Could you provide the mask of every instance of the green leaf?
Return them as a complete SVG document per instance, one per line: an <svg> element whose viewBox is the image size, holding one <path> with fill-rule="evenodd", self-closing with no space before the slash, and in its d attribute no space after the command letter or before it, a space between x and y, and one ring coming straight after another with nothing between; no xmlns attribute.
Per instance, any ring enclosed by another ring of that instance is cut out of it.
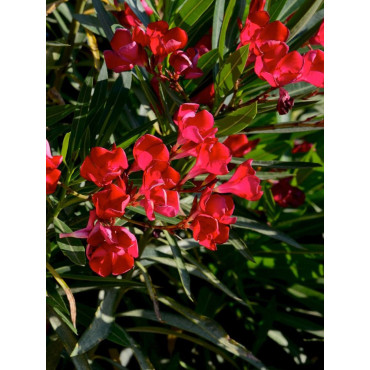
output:
<svg viewBox="0 0 370 370"><path fill-rule="evenodd" d="M252 254L247 246L243 240L239 237L235 231L231 230L230 231L230 236L228 242L228 244L232 244L239 253L248 260L255 262L255 261Z"/></svg>
<svg viewBox="0 0 370 370"><path fill-rule="evenodd" d="M92 107L96 107L101 105L105 103L106 99L106 95L108 83L108 72L107 67L105 62L104 62L101 68L94 88L94 92L91 101L91 105Z"/></svg>
<svg viewBox="0 0 370 370"><path fill-rule="evenodd" d="M125 135L121 140L121 142L116 146L118 147L122 147L120 148L125 149L127 148L132 144L134 143L150 129L151 129L153 125L157 120L153 121L155 122L152 121L138 127L136 129L132 130Z"/></svg>
<svg viewBox="0 0 370 370"><path fill-rule="evenodd" d="M289 34L288 42L294 38L299 32L307 23L319 8L324 0L306 0L299 8L292 17L287 24L287 27L290 31L290 36Z"/></svg>
<svg viewBox="0 0 370 370"><path fill-rule="evenodd" d="M269 12L270 18L270 22L272 22L276 20L279 20L279 16L286 3L289 0L276 0L270 2L270 7Z"/></svg>
<svg viewBox="0 0 370 370"><path fill-rule="evenodd" d="M171 248L173 255L179 274L182 285L186 294L191 301L194 301L190 290L190 279L189 274L185 266L182 256L181 251L175 239L171 236L167 230L164 230L164 233L167 240Z"/></svg>
<svg viewBox="0 0 370 370"><path fill-rule="evenodd" d="M64 118L75 111L76 107L76 106L69 104L65 105L60 105L48 107L46 109L46 120L47 126L51 126L58 122L59 122Z"/></svg>
<svg viewBox="0 0 370 370"><path fill-rule="evenodd" d="M217 136L227 136L238 133L250 124L253 120L257 113L257 102L254 103L245 107L236 110L230 113L225 116L215 120L215 125L218 129Z"/></svg>
<svg viewBox="0 0 370 370"><path fill-rule="evenodd" d="M164 221L165 222L171 224L176 224L180 222L181 220L177 218L173 217L172 218L165 216L159 214L155 212L155 216L156 220ZM136 213L146 216L146 211L141 207L135 207L129 206L131 207L127 207L126 210L130 210Z"/></svg>
<svg viewBox="0 0 370 370"><path fill-rule="evenodd" d="M306 132L319 130L323 130L325 128L320 120L316 122L308 123L300 123L296 122L281 124L246 128L244 133L249 134L267 134L274 133L278 134L285 133Z"/></svg>
<svg viewBox="0 0 370 370"><path fill-rule="evenodd" d="M220 33L218 47L219 54L221 58L223 58L225 49L226 36L231 17L235 6L236 0L230 0L227 7L223 21L222 26ZM213 46L214 49L218 46Z"/></svg>
<svg viewBox="0 0 370 370"><path fill-rule="evenodd" d="M213 0L185 0L180 7L176 10L174 19L171 23L170 28L175 27L179 27L187 31L194 25L196 21L200 18L213 2Z"/></svg>
<svg viewBox="0 0 370 370"><path fill-rule="evenodd" d="M80 14L74 14L73 16L83 27L97 35L107 38L107 37L102 26L101 27L101 23L98 18L98 17L92 15Z"/></svg>
<svg viewBox="0 0 370 370"><path fill-rule="evenodd" d="M304 249L302 246L289 236L282 232L274 229L267 225L254 220L239 216L237 216L237 222L233 226L233 227L252 230L264 235L268 236L274 239L279 240L299 249Z"/></svg>
<svg viewBox="0 0 370 370"><path fill-rule="evenodd" d="M55 331L62 342L68 354L70 354L74 347L77 341L75 336L71 330L60 318L51 306L47 305L46 308L46 313L52 327ZM87 357L86 355L74 356L76 357L71 358L73 363L77 370L90 370L90 368Z"/></svg>
<svg viewBox="0 0 370 370"><path fill-rule="evenodd" d="M231 92L236 82L239 78L243 71L248 57L249 51L249 45L245 45L231 54L229 56L221 67L216 77L215 86L216 96L215 100L217 103Z"/></svg>
<svg viewBox="0 0 370 370"><path fill-rule="evenodd" d="M217 49L222 25L223 17L224 19L224 14L225 0L216 0L214 10L213 20L212 31L212 49Z"/></svg>
<svg viewBox="0 0 370 370"><path fill-rule="evenodd" d="M75 265L85 266L86 262L85 249L80 240L76 238L65 238L57 240L57 244L65 256L69 258ZM54 225L56 233L71 233L72 231L65 223L57 218L54 218Z"/></svg>
<svg viewBox="0 0 370 370"><path fill-rule="evenodd" d="M119 288L113 288L105 290L105 295L103 300L96 311L95 316L91 324L85 332L84 332L70 355L72 357L80 355L85 353L103 340L107 338L109 334L111 326L115 319L114 317L115 305L117 301L119 294Z"/></svg>
<svg viewBox="0 0 370 370"><path fill-rule="evenodd" d="M321 167L321 164L317 163L309 162L294 162L274 161L253 161L252 163L253 167L265 167L283 169L291 169L308 168ZM231 163L240 164L244 162L245 162L245 158L237 158L233 157L231 161Z"/></svg>
<svg viewBox="0 0 370 370"><path fill-rule="evenodd" d="M120 3L126 2L135 14L138 17L145 27L149 24L149 20L148 16L145 11L144 7L142 5L140 0L124 0L126 1L119 0Z"/></svg>
<svg viewBox="0 0 370 370"><path fill-rule="evenodd" d="M208 337L210 341L239 357L247 361L260 369L265 366L249 351L239 343L230 338L223 328L215 321L205 316L200 315L184 306L181 305L171 298L167 297L160 297L159 300L163 303L179 313L201 329Z"/></svg>
<svg viewBox="0 0 370 370"><path fill-rule="evenodd" d="M66 159L68 148L70 136L71 133L69 131L65 136L63 140L61 152L61 154L63 158L63 162L67 165Z"/></svg>
<svg viewBox="0 0 370 370"><path fill-rule="evenodd" d="M130 90L132 78L132 74L130 71L121 73L117 79L111 91L100 121L97 125L100 127L99 136L97 142L97 146L104 146L108 141L110 137L116 128L117 127L119 118L122 113L122 108Z"/></svg>
<svg viewBox="0 0 370 370"><path fill-rule="evenodd" d="M77 103L77 107L72 123L71 134L69 142L69 157L71 158L74 153L79 150L83 133L86 127L87 117L88 115L92 89L93 83L93 75L94 71L92 69L84 81L78 99Z"/></svg>
<svg viewBox="0 0 370 370"><path fill-rule="evenodd" d="M96 11L98 19L101 25L108 40L110 42L113 37L113 32L111 28L112 25L116 23L114 19L113 15L112 15L106 11L101 1L102 0L92 0L93 5Z"/></svg>

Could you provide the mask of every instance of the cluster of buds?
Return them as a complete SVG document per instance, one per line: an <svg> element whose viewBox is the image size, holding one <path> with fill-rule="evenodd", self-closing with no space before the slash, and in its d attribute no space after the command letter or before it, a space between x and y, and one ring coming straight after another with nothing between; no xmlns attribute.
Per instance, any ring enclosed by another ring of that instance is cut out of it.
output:
<svg viewBox="0 0 370 370"><path fill-rule="evenodd" d="M134 161L129 165L124 149L115 146L110 150L99 147L94 147L81 165L80 173L83 178L94 183L100 189L91 196L95 209L91 211L87 227L71 233L60 234L60 238L67 237L86 238L88 244L86 252L91 269L101 276L121 274L131 269L138 254L138 248L135 236L124 227L115 226L117 218L123 218L127 206L142 206L145 210L148 220L156 221L156 213L169 217L181 216L181 220L177 225L165 226L152 225L141 223L144 227L151 227L155 229L166 229L171 232L188 229L192 230L194 239L207 248L216 251L216 245L228 241L230 225L236 222L236 217L232 217L234 203L231 194L253 201L261 199L262 193L260 181L252 167L252 159L248 160L237 167L234 173L228 181L220 184L217 176L227 174L235 166L230 163L233 155L242 156L253 148L256 142L249 142L245 135L231 135L222 144L215 135L217 131L212 114L205 110L199 110L199 104L188 103L181 106L174 116L174 121L178 127L178 136L176 144L169 150L160 138L147 134L139 138L133 148ZM185 157L196 157L195 163L188 173L183 177L171 166L172 162ZM180 206L180 193L190 193L199 194L199 198L195 195L191 212L186 216ZM142 184L139 188L134 186L130 176L137 171L142 171ZM196 180L197 176L207 174L205 180ZM192 185L186 184L190 180Z"/></svg>
<svg viewBox="0 0 370 370"><path fill-rule="evenodd" d="M249 44L249 48L250 54L247 63L255 62L254 69L259 78L268 82L274 88L279 88L279 99L277 107L279 114L286 114L293 107L294 101L283 87L288 84L304 81L320 88L324 87L324 52L320 50L311 50L302 55L297 51L293 51L289 52L289 47L286 42L289 36L289 30L282 22L278 21L270 22L270 15L264 10L265 0L252 1L249 13L244 26L241 30L239 47ZM323 45L324 32L322 23L317 35L312 38L313 43Z"/></svg>

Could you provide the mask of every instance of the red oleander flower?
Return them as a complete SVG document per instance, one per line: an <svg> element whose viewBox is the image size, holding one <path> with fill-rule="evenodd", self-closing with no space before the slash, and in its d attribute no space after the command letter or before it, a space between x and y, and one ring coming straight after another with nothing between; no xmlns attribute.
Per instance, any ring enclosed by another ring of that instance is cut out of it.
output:
<svg viewBox="0 0 370 370"><path fill-rule="evenodd" d="M148 16L150 16L154 12L146 2L145 0L140 0L143 7Z"/></svg>
<svg viewBox="0 0 370 370"><path fill-rule="evenodd" d="M267 64L263 55L256 58L255 69L256 74L262 79L267 81L272 87L282 87L290 83L297 82L302 75L302 71L304 62L303 57L297 51L293 51L280 58L280 54L278 58L270 60Z"/></svg>
<svg viewBox="0 0 370 370"><path fill-rule="evenodd" d="M252 140L254 141L249 141L246 135L244 134L234 134L236 135L231 135L222 143L225 145L229 148L230 152L233 157L242 157L256 147L257 144L259 143L260 139Z"/></svg>
<svg viewBox="0 0 370 370"><path fill-rule="evenodd" d="M191 101L195 103L206 105L210 107L214 106L213 105L215 94L214 83L212 83L202 90L197 94L191 98Z"/></svg>
<svg viewBox="0 0 370 370"><path fill-rule="evenodd" d="M193 236L195 240L199 241L200 244L211 250L217 250L216 244L224 244L229 238L229 225L236 222L236 217L231 217L235 207L232 198L229 196L225 196L217 194L212 194L212 189L206 188L202 194L194 220L190 227L193 231Z"/></svg>
<svg viewBox="0 0 370 370"><path fill-rule="evenodd" d="M313 144L306 141L301 142L299 141L295 141L294 144L294 146L292 150L292 154L301 153L305 153L310 151L313 145Z"/></svg>
<svg viewBox="0 0 370 370"><path fill-rule="evenodd" d="M59 179L61 174L61 171L56 168L62 163L63 157L61 156L55 156L53 157L51 153L49 142L46 139L46 195L51 194L55 192L57 185Z"/></svg>
<svg viewBox="0 0 370 370"><path fill-rule="evenodd" d="M133 149L133 154L135 159L135 163L132 167L131 172L139 170L145 170L149 167L153 165L156 161L169 162L169 152L167 148L161 139L149 134L146 134L139 138L136 142Z"/></svg>
<svg viewBox="0 0 370 370"><path fill-rule="evenodd" d="M175 69L176 74L180 75L184 77L184 79L193 79L201 77L203 73L201 69L197 67L197 63L200 55L194 48L189 48L186 52L179 50L172 53L169 61L170 65Z"/></svg>
<svg viewBox="0 0 370 370"><path fill-rule="evenodd" d="M146 197L139 203L145 208L148 219L155 220L154 211L163 215L170 217L174 217L178 214L180 207L179 196L178 192L170 189L174 188L178 183L180 179L180 174L175 170L169 166L168 162L157 162L144 171L143 180L143 184L139 192Z"/></svg>
<svg viewBox="0 0 370 370"><path fill-rule="evenodd" d="M90 155L86 157L80 169L81 176L87 180L94 182L98 186L100 187L111 184L113 180L120 176L124 170L128 168L128 164L125 152L121 148L117 148L114 144L111 151L101 147L95 147L91 149Z"/></svg>
<svg viewBox="0 0 370 370"><path fill-rule="evenodd" d="M200 56L208 52L212 49L212 28L210 28L208 32L203 36L201 38L195 45L194 48L196 49Z"/></svg>
<svg viewBox="0 0 370 370"><path fill-rule="evenodd" d="M136 28L133 36L135 41L139 43L143 46L149 46L153 54L157 57L159 57L159 61L169 54L177 50L182 49L185 47L188 40L188 37L185 31L178 27L173 28L169 30L168 22L163 21L159 21L148 24L145 35L142 30Z"/></svg>
<svg viewBox="0 0 370 370"><path fill-rule="evenodd" d="M282 179L272 186L271 190L275 201L278 205L284 208L289 207L297 208L305 202L305 196L304 192L297 187L290 185L291 177Z"/></svg>
<svg viewBox="0 0 370 370"><path fill-rule="evenodd" d="M110 219L116 217L121 217L125 214L125 209L130 200L130 196L126 194L126 185L124 181L119 177L116 184L112 184L108 185L101 191L93 195L92 198L96 211L97 217L100 219Z"/></svg>
<svg viewBox="0 0 370 370"><path fill-rule="evenodd" d="M263 193L262 188L260 185L260 180L255 174L255 170L251 166L253 160L249 159L240 165L238 167L233 175L230 180L215 188L213 192L222 193L231 193L236 195L242 198L252 201L256 201L260 199Z"/></svg>
<svg viewBox="0 0 370 370"><path fill-rule="evenodd" d="M219 142L217 138L207 138L204 142L198 145L197 150L197 159L195 164L185 178L186 179L190 179L202 174L207 173L215 175L223 175L229 173L227 165L231 160L232 157L229 150L227 146Z"/></svg>
<svg viewBox="0 0 370 370"><path fill-rule="evenodd" d="M138 245L135 236L124 227L114 226L104 226L98 222L89 235L87 240L88 244L86 252L90 267L94 272L103 277L110 275L119 275L131 270L134 266L134 258L138 258Z"/></svg>
<svg viewBox="0 0 370 370"><path fill-rule="evenodd" d="M116 17L118 19L119 23L123 25L124 27L129 29L136 26L140 26L142 23L129 6L125 3L123 6L123 10L118 12L113 12L113 13Z"/></svg>
<svg viewBox="0 0 370 370"><path fill-rule="evenodd" d="M320 26L319 30L318 31L314 36L309 39L309 43L312 45L319 45L324 46L324 21L323 21Z"/></svg>
<svg viewBox="0 0 370 370"><path fill-rule="evenodd" d="M317 87L322 88L324 87L324 52L320 50L312 50L303 55L304 63L302 71L302 75L299 81L304 81L309 83Z"/></svg>
<svg viewBox="0 0 370 370"><path fill-rule="evenodd" d="M135 41L134 42L131 34L128 30L121 28L117 28L111 42L111 44L113 51L109 50L104 51L104 57L108 68L112 69L116 72L120 72L127 71L131 70L135 65L143 66L147 58L146 54L143 48Z"/></svg>
<svg viewBox="0 0 370 370"><path fill-rule="evenodd" d="M175 124L178 126L178 133L177 146L182 146L182 148L176 152L179 153L173 158L176 159L190 155L196 157L198 152L197 145L203 143L208 138L214 138L217 130L214 126L214 118L212 114L205 110L197 112L200 104L190 103L186 103L181 105L179 109L175 114L173 119Z"/></svg>

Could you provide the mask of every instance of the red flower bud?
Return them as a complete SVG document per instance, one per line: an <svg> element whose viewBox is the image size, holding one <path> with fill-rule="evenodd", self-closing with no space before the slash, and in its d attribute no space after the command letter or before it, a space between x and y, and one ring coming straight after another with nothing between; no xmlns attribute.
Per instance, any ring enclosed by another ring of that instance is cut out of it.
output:
<svg viewBox="0 0 370 370"><path fill-rule="evenodd" d="M91 149L90 155L86 157L80 169L81 176L88 180L93 182L100 187L110 184L115 179L121 175L124 170L128 168L128 164L125 152L120 148L116 148L114 145L111 151L101 147L95 147Z"/></svg>
<svg viewBox="0 0 370 370"><path fill-rule="evenodd" d="M310 151L313 145L313 144L306 141L301 142L299 141L295 141L294 144L294 146L292 150L292 154L301 153L305 153Z"/></svg>
<svg viewBox="0 0 370 370"><path fill-rule="evenodd" d="M296 187L290 185L291 177L281 179L281 180L272 186L271 190L275 201L278 205L284 208L288 207L292 207L297 208L305 202L305 195L303 191Z"/></svg>
<svg viewBox="0 0 370 370"><path fill-rule="evenodd" d="M189 48L186 52L179 50L172 53L169 62L174 69L177 74L182 75L186 79L193 79L201 77L204 74L200 68L196 67L199 55L194 48Z"/></svg>
<svg viewBox="0 0 370 370"><path fill-rule="evenodd" d="M277 106L277 110L280 115L283 115L288 113L292 108L294 104L294 99L290 97L289 93L285 90L285 89L281 88L279 90L279 98Z"/></svg>

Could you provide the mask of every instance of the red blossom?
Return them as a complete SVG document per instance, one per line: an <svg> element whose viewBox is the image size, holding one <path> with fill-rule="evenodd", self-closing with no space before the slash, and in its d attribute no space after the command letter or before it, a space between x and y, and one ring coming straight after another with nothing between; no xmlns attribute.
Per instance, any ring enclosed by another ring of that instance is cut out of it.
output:
<svg viewBox="0 0 370 370"><path fill-rule="evenodd" d="M49 143L46 139L46 195L51 194L55 192L57 185L59 179L61 174L61 171L56 168L62 163L63 157L61 156L52 156Z"/></svg>
<svg viewBox="0 0 370 370"><path fill-rule="evenodd" d="M157 57L159 57L159 61L169 54L177 50L182 49L185 47L188 40L188 37L185 31L178 27L173 28L169 30L168 22L163 21L156 21L158 22L149 23L146 30L145 36L142 31L136 29L133 36L135 41L139 43L143 46L149 46L153 54Z"/></svg>
<svg viewBox="0 0 370 370"><path fill-rule="evenodd" d="M279 88L279 98L277 106L277 110L280 115L283 115L288 113L292 108L294 104L294 99L290 97L289 92L282 88Z"/></svg>
<svg viewBox="0 0 370 370"><path fill-rule="evenodd" d="M181 75L186 79L193 79L201 77L203 73L201 69L197 67L197 63L199 58L199 53L193 48L189 48L186 52L179 50L172 53L169 61L170 65L175 69L176 74Z"/></svg>
<svg viewBox="0 0 370 370"><path fill-rule="evenodd" d="M252 140L254 141L249 141L246 135L244 134L234 134L236 135L231 135L222 143L225 145L229 148L230 152L233 157L242 157L256 147L256 146L260 140L261 139Z"/></svg>
<svg viewBox="0 0 370 370"><path fill-rule="evenodd" d="M187 156L197 156L198 152L197 145L203 143L208 138L214 138L217 130L214 126L214 118L212 114L205 110L199 111L198 112L199 104L191 103L186 103L181 105L179 109L175 114L173 118L174 123L178 126L178 133L177 146L182 146L180 150L177 151L177 155L173 159L181 158Z"/></svg>
<svg viewBox="0 0 370 370"><path fill-rule="evenodd" d="M249 10L249 14L253 13L257 11L261 11L263 10L265 6L266 0L252 0L250 4Z"/></svg>
<svg viewBox="0 0 370 370"><path fill-rule="evenodd" d="M121 217L125 214L125 209L130 200L130 196L126 194L126 186L124 181L120 178L118 178L117 184L112 184L108 185L101 191L93 195L92 198L96 211L98 218L103 219L108 219L116 217Z"/></svg>
<svg viewBox="0 0 370 370"><path fill-rule="evenodd" d="M275 201L278 205L284 208L289 207L297 208L305 202L305 196L304 192L297 187L290 185L291 177L282 179L272 186L271 190Z"/></svg>
<svg viewBox="0 0 370 370"><path fill-rule="evenodd" d="M147 57L145 52L143 48L135 41L134 42L131 34L128 30L121 28L117 28L111 42L111 44L113 51L109 50L104 51L104 57L108 68L113 70L118 73L119 72L128 71L132 69L135 65L143 66L145 64Z"/></svg>
<svg viewBox="0 0 370 370"><path fill-rule="evenodd" d="M134 235L124 227L114 226L104 226L98 222L87 238L88 245L86 249L86 254L89 261L90 268L99 275L105 277L111 274L114 275L119 275L131 270L134 266L134 258L138 258L138 246L137 241Z"/></svg>
<svg viewBox="0 0 370 370"><path fill-rule="evenodd" d="M233 175L230 180L215 188L213 192L222 193L231 193L236 195L240 197L251 201L255 201L260 199L263 193L262 188L260 185L260 180L255 174L255 170L251 167L252 159L250 159L238 166L238 167Z"/></svg>
<svg viewBox="0 0 370 370"><path fill-rule="evenodd" d="M169 159L169 152L167 148L161 139L149 134L146 134L137 140L134 146L133 151L135 162L131 169L131 172L138 170L145 170L149 167L153 165L157 161L162 161L166 163Z"/></svg>
<svg viewBox="0 0 370 370"><path fill-rule="evenodd" d="M302 75L299 81L304 81L309 83L317 87L322 88L324 87L324 52L320 50L312 50L303 55L304 65L302 71Z"/></svg>
<svg viewBox="0 0 370 370"><path fill-rule="evenodd" d="M113 12L114 16L115 15L119 22L121 24L126 28L131 28L136 26L140 26L142 23L129 6L125 3L123 6L123 10L118 12Z"/></svg>
<svg viewBox="0 0 370 370"><path fill-rule="evenodd" d="M86 157L80 169L81 176L86 179L93 182L100 187L110 184L115 179L121 175L124 170L128 168L128 164L125 152L120 148L116 148L114 145L111 151L101 147L95 147L91 149L90 155Z"/></svg>
<svg viewBox="0 0 370 370"><path fill-rule="evenodd" d="M309 43L312 45L319 45L324 46L324 21L323 21L320 26L319 30L318 31L314 36L309 39Z"/></svg>

